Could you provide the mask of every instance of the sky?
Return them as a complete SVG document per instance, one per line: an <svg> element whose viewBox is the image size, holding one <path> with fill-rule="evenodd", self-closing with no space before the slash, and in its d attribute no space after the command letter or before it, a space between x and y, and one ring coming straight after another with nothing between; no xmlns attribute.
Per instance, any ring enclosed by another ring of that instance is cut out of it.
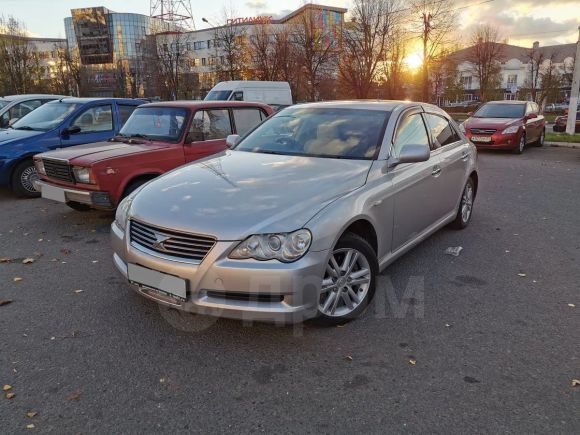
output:
<svg viewBox="0 0 580 435"><path fill-rule="evenodd" d="M540 41L541 45L549 45L576 42L580 23L580 0L448 0L456 5L460 14L460 34L464 34L473 26L479 23L489 23L498 26L501 35L513 45L530 46L533 41ZM131 12L149 14L150 0L0 0L0 15L11 15L24 22L29 33L36 36L47 37L64 37L63 18L70 15L70 9L79 7L104 6L116 12ZM206 17L210 22L219 23L222 19L225 9L240 17L262 15L282 16L304 4L304 0L215 0L211 1L191 0L194 11L194 20L198 29L208 26L200 19ZM353 0L318 0L317 3L348 8Z"/></svg>

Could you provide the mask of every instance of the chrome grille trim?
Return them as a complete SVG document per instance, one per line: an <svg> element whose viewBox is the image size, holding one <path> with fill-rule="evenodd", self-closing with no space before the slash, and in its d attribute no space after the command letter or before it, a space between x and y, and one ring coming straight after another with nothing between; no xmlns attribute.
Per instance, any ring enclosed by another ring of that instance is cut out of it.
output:
<svg viewBox="0 0 580 435"><path fill-rule="evenodd" d="M130 236L131 244L138 248L141 248L161 254L166 257L191 260L197 263L201 263L217 242L216 238L210 236L185 233L155 226L131 219L130 224Z"/></svg>
<svg viewBox="0 0 580 435"><path fill-rule="evenodd" d="M59 160L43 158L42 160L47 177L59 180L68 182L73 183L75 182L71 167L68 161L64 160Z"/></svg>
<svg viewBox="0 0 580 435"><path fill-rule="evenodd" d="M470 131L473 134L489 134L489 135L493 134L498 130L494 129L487 129L471 128Z"/></svg>

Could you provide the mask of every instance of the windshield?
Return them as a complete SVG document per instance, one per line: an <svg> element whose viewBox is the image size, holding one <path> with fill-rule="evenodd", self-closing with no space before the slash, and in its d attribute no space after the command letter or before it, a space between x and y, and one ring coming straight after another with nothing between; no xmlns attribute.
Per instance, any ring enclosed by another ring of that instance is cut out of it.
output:
<svg viewBox="0 0 580 435"><path fill-rule="evenodd" d="M206 101L227 101L229 98L232 92L231 90L225 90L223 91L210 91L206 97L205 98Z"/></svg>
<svg viewBox="0 0 580 435"><path fill-rule="evenodd" d="M391 112L371 110L327 108L301 108L297 107L286 109L266 121L243 139L235 149L241 151L276 154L334 158L363 159L373 159L378 151L384 126Z"/></svg>
<svg viewBox="0 0 580 435"><path fill-rule="evenodd" d="M0 109L4 108L6 106L10 103L10 101L2 99L0 99Z"/></svg>
<svg viewBox="0 0 580 435"><path fill-rule="evenodd" d="M139 137L149 139L177 142L181 136L188 112L188 110L183 108L157 107L144 107L137 108L129 118L121 130L119 135L127 137Z"/></svg>
<svg viewBox="0 0 580 435"><path fill-rule="evenodd" d="M486 104L474 113L473 117L482 118L520 118L524 116L525 110L525 104Z"/></svg>
<svg viewBox="0 0 580 435"><path fill-rule="evenodd" d="M68 115L75 111L79 106L79 104L59 102L51 102L41 106L37 109L31 112L15 122L11 127L15 129L26 130L48 131L57 127L66 119Z"/></svg>

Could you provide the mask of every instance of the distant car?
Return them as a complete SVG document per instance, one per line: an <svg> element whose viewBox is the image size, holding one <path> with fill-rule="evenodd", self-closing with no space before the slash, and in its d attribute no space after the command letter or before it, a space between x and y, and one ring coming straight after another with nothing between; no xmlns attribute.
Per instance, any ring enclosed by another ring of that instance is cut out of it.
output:
<svg viewBox="0 0 580 435"><path fill-rule="evenodd" d="M565 132L567 123L568 115L564 115L562 116L558 116L555 120L555 122L553 127L553 131L556 132ZM577 111L576 116L575 129L575 133L580 133L580 111Z"/></svg>
<svg viewBox="0 0 580 435"><path fill-rule="evenodd" d="M14 192L23 197L40 196L33 183L38 177L32 158L35 154L59 148L107 140L115 136L137 106L144 103L140 100L97 98L62 98L43 105L14 123L9 129L0 131L0 185L11 186Z"/></svg>
<svg viewBox="0 0 580 435"><path fill-rule="evenodd" d="M35 156L35 161L40 180L35 183L36 188L42 192L42 197L65 203L75 210L102 209L114 209L121 199L148 181L183 164L200 159L227 149L226 137L231 134L244 135L273 113L271 107L258 103L230 102L191 102L147 103L136 110L113 140L51 151Z"/></svg>
<svg viewBox="0 0 580 435"><path fill-rule="evenodd" d="M445 111L425 103L378 101L340 101L292 106L270 117L244 137L228 136L232 150L179 168L156 178L125 198L119 206L111 230L115 266L137 292L161 304L190 312L255 321L294 322L317 316L323 323L340 324L359 316L373 299L379 272L447 223L460 230L470 223L478 183L476 150Z"/></svg>
<svg viewBox="0 0 580 435"><path fill-rule="evenodd" d="M291 89L288 82L280 81L225 81L216 84L205 97L205 101L237 101L260 102L270 105L277 111L289 106L293 104Z"/></svg>
<svg viewBox="0 0 580 435"><path fill-rule="evenodd" d="M545 135L545 121L544 116L539 114L539 108L536 103L523 101L492 101L486 103L460 125L467 137L479 148L486 149L504 149L511 150L515 153L521 154L528 143L543 147Z"/></svg>
<svg viewBox="0 0 580 435"><path fill-rule="evenodd" d="M23 94L21 95L13 95L0 97L0 129L7 129L11 124L47 102L66 97L61 95L35 94Z"/></svg>

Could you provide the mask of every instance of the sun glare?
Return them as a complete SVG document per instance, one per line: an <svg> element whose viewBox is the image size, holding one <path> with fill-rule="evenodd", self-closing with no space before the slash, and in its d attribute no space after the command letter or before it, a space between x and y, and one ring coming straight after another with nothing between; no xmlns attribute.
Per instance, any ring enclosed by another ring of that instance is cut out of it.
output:
<svg viewBox="0 0 580 435"><path fill-rule="evenodd" d="M407 67L412 70L415 70L421 67L422 63L422 58L421 54L417 53L413 53L404 58L404 62Z"/></svg>

